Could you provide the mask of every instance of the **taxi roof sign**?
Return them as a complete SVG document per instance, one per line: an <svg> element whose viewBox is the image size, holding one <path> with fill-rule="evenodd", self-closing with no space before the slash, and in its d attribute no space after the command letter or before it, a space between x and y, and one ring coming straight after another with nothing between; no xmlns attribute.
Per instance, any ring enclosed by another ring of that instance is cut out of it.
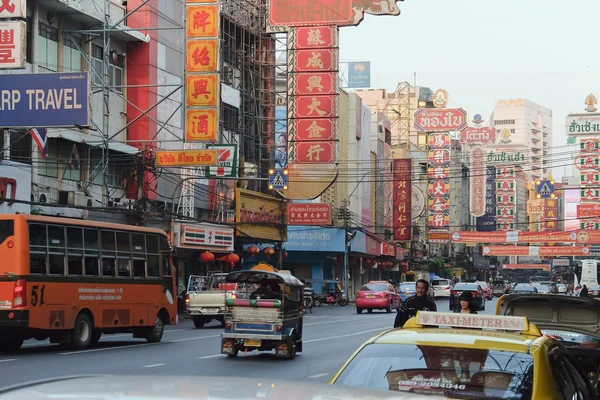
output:
<svg viewBox="0 0 600 400"><path fill-rule="evenodd" d="M446 313L423 311L418 311L416 318L418 324L424 326L449 326L459 328L491 329L496 330L521 331L525 331L529 330L528 318L524 317L487 315L451 313Z"/></svg>

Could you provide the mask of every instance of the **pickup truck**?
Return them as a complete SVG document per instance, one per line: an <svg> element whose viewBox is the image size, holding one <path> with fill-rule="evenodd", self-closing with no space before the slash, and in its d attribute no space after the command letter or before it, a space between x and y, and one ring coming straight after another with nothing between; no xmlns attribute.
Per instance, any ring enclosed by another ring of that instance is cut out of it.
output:
<svg viewBox="0 0 600 400"><path fill-rule="evenodd" d="M186 304L186 311L191 317L196 328L201 328L206 324L214 320L219 320L224 327L224 317L226 300L230 298L236 298L237 285L225 282L226 273L220 273L205 277L193 275L189 277Z"/></svg>

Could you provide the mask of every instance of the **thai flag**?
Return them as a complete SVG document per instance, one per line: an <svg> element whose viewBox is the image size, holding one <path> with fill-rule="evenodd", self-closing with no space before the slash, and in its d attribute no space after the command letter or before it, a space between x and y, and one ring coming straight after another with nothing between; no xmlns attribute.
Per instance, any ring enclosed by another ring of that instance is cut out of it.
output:
<svg viewBox="0 0 600 400"><path fill-rule="evenodd" d="M72 150L71 157L69 163L69 167L72 169L79 169L80 163L80 156L77 148L75 144Z"/></svg>
<svg viewBox="0 0 600 400"><path fill-rule="evenodd" d="M43 158L47 158L48 154L47 130L46 128L45 128L31 128L29 131L38 148L42 154Z"/></svg>

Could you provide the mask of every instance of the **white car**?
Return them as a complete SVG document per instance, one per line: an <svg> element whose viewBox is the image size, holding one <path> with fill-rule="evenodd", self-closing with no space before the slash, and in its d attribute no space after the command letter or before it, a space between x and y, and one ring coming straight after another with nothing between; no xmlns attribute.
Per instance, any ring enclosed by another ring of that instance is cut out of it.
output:
<svg viewBox="0 0 600 400"><path fill-rule="evenodd" d="M453 286L451 280L447 279L435 279L431 281L431 285L434 290L435 298L443 297L449 297Z"/></svg>

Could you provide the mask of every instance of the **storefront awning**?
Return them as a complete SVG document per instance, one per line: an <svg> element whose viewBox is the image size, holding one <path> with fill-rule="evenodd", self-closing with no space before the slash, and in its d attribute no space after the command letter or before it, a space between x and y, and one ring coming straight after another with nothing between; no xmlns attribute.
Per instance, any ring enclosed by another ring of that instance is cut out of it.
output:
<svg viewBox="0 0 600 400"><path fill-rule="evenodd" d="M57 129L53 128L49 128L47 132L47 137L50 138L67 140L76 143L85 144L93 148L101 148L103 145L103 138L95 135L91 135L79 132L75 130L66 128ZM113 141L108 142L108 148L113 151L126 154L133 155L138 153L139 149L121 142Z"/></svg>

